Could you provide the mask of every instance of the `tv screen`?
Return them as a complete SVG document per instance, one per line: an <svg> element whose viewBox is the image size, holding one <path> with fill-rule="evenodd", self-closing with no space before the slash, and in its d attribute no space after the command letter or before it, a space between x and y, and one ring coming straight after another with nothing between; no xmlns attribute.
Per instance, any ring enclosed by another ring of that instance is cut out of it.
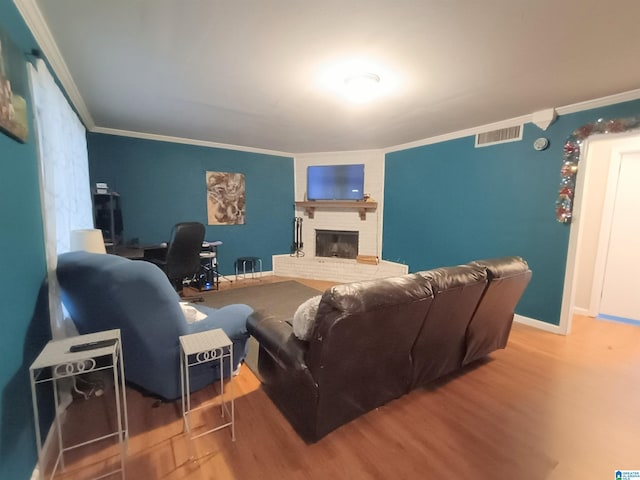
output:
<svg viewBox="0 0 640 480"><path fill-rule="evenodd" d="M307 170L307 200L363 200L364 176L364 164L353 164L351 165L331 165L309 166Z"/></svg>

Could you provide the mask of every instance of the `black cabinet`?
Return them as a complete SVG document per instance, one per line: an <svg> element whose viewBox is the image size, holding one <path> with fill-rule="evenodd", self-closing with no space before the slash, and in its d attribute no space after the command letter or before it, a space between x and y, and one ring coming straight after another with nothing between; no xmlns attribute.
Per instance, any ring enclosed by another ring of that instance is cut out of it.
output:
<svg viewBox="0 0 640 480"><path fill-rule="evenodd" d="M122 240L123 225L119 194L112 192L107 193L93 193L93 208L95 228L102 230L103 236L107 249L112 248L119 244Z"/></svg>

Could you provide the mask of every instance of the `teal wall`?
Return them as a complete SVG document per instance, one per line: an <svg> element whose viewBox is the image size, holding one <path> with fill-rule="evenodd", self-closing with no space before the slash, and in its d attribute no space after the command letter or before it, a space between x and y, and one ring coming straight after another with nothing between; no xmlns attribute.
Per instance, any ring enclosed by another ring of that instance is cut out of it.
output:
<svg viewBox="0 0 640 480"><path fill-rule="evenodd" d="M0 300L2 307L0 325L0 478L18 480L30 478L37 458L29 382L28 367L43 344L50 336L46 312L39 309L38 293L46 273L36 151L32 119L30 114L29 137L27 143L22 144L0 133L0 263L2 270L0 277ZM0 26L22 52L30 52L37 45L12 2L5 0L0 0ZM27 98L28 108L31 113L31 99ZM26 76L26 56L23 66Z"/></svg>
<svg viewBox="0 0 640 480"><path fill-rule="evenodd" d="M559 185L564 141L576 128L601 118L623 118L640 114L640 100L561 116L545 132L532 124L525 124L523 141L475 149L473 136L386 154L383 248L383 259L409 264L410 272L463 263L474 259L513 255L523 256L533 270L533 278L516 311L522 315L558 326L563 287L570 226L558 223L555 218L555 202ZM550 139L549 149L538 153L531 145L538 136Z"/></svg>
<svg viewBox="0 0 640 480"><path fill-rule="evenodd" d="M220 269L223 274L232 274L234 260L241 256L257 256L262 258L264 271L272 270L271 255L289 253L293 235L294 195L293 158L286 157L101 134L88 134L88 141L91 183L106 182L112 190L120 194L123 217L125 242L137 237L142 245L167 241L174 224L183 221L199 221L206 225L206 240L220 240L224 243L219 250ZM222 171L244 173L246 185L246 223L242 225L207 226L205 171Z"/></svg>
<svg viewBox="0 0 640 480"><path fill-rule="evenodd" d="M524 141L474 150L472 137L388 154L386 158L384 238L383 258L408 263L412 271L469 261L475 258L516 254L525 257L535 273L532 282L518 308L518 313L554 324L558 323L569 227L555 222L554 211L564 139L576 128L600 117L623 117L640 114L640 101L563 116L545 132L526 124ZM92 183L103 180L122 194L126 238L138 237L142 243L164 241L174 222L190 219L206 222L204 170L245 172L247 185L247 224L242 226L207 226L207 240L222 239L221 260L223 272L231 273L235 257L254 254L263 257L265 270L271 269L271 254L287 253L292 238L293 200L293 159L282 157L93 134L88 135ZM30 137L24 145L0 133L0 264L3 268L0 283L2 314L0 326L0 479L28 480L37 461L27 368L50 335L46 307L46 290L40 289L46 272L33 121L30 115ZM23 53L39 48L11 0L0 0L0 25ZM534 152L530 143L539 136L546 136L552 141L548 151Z"/></svg>

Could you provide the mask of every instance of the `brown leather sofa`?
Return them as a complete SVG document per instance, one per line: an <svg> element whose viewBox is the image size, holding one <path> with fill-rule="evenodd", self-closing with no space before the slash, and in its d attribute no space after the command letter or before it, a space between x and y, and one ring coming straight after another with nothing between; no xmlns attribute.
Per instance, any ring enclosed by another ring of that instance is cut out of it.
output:
<svg viewBox="0 0 640 480"><path fill-rule="evenodd" d="M248 321L247 328L260 344L258 366L264 389L303 439L313 443L338 427L377 407L506 346L516 306L531 277L531 273L525 261L517 256L476 261L466 265L434 269L398 277L339 285L325 291L319 305L310 342L302 341L294 336L290 323L272 318L263 312L254 312Z"/></svg>

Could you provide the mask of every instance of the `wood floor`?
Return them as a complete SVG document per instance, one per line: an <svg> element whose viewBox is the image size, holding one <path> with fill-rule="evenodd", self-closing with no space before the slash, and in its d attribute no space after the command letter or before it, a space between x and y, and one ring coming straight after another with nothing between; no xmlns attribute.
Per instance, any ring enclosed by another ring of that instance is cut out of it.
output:
<svg viewBox="0 0 640 480"><path fill-rule="evenodd" d="M572 334L562 337L515 323L507 349L492 354L489 359L428 388L416 390L345 425L312 446L303 443L263 391L253 373L244 366L234 380L237 440L232 442L228 428L188 442L183 433L179 401L154 407L154 400L128 389L130 436L126 461L126 477L134 480L185 479L191 480L270 479L515 479L524 480L555 479L614 479L615 469L640 469L640 327L576 316ZM94 401L103 401L106 397L73 403L68 419L73 435L79 435L79 426L97 428L112 415ZM75 479L100 471L116 449L87 447L79 458L67 460L68 473L60 478ZM220 420L219 410L204 410L200 422L208 425ZM213 390L198 391L196 400L208 400Z"/></svg>

